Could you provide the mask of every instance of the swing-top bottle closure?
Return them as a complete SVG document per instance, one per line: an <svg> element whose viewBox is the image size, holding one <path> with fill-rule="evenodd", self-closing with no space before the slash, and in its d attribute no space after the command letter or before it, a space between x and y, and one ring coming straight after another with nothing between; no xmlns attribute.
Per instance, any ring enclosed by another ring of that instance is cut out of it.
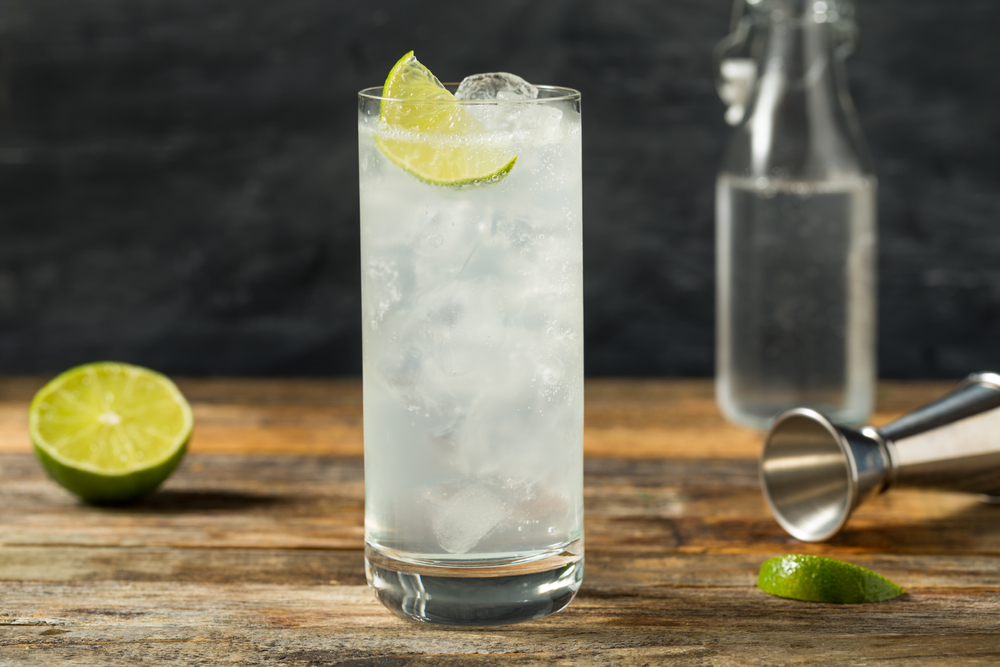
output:
<svg viewBox="0 0 1000 667"><path fill-rule="evenodd" d="M724 120L731 126L738 126L744 119L758 78L761 55L753 53L753 32L767 29L770 24L776 27L800 27L806 24L831 24L834 34L834 54L843 60L855 49L858 37L853 4L848 0L735 0L730 25L730 34L717 44L714 53L717 92L727 107Z"/></svg>

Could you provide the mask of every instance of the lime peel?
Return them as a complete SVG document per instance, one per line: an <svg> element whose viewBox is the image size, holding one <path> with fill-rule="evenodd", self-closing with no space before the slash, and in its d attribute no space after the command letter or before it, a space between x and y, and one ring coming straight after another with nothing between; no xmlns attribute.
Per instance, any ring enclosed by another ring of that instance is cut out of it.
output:
<svg viewBox="0 0 1000 667"><path fill-rule="evenodd" d="M804 601L845 604L876 602L895 598L906 593L904 589L882 576L866 568L829 557L812 555L784 555L765 561L761 566L757 586L765 592L780 597Z"/></svg>
<svg viewBox="0 0 1000 667"><path fill-rule="evenodd" d="M73 368L54 378L36 394L29 407L29 431L35 453L43 467L55 481L88 502L99 503L125 502L150 493L171 474L185 454L193 427L193 417L190 407L175 384L163 375L142 367L116 362L97 362Z"/></svg>
<svg viewBox="0 0 1000 667"><path fill-rule="evenodd" d="M518 157L503 147L487 142L470 142L468 138L486 135L483 126L425 66L418 62L412 51L402 57L390 71L383 88L379 119L382 132L376 136L376 143L384 155L396 165L427 183L448 186L482 185L502 181L514 166Z"/></svg>

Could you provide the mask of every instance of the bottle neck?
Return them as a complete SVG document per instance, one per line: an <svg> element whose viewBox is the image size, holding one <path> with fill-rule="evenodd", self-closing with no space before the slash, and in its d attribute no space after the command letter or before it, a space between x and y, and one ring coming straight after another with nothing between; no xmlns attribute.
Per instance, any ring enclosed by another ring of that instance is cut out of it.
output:
<svg viewBox="0 0 1000 667"><path fill-rule="evenodd" d="M774 22L808 22L820 24L837 25L842 28L849 27L853 29L854 6L852 0L737 0L738 4L742 5L749 14L758 18L762 17Z"/></svg>
<svg viewBox="0 0 1000 667"><path fill-rule="evenodd" d="M753 48L759 74L740 130L747 143L741 171L755 176L821 179L841 174L859 175L871 172L854 109L847 87L842 54L838 48L844 43L842 27L817 9L831 6L820 0L760 0L768 6L755 10L756 38Z"/></svg>
<svg viewBox="0 0 1000 667"><path fill-rule="evenodd" d="M797 91L808 92L815 90L818 84L830 85L836 76L833 65L836 59L834 52L830 24L801 20L770 20L761 34L762 46L760 50L762 56L758 64L762 79L769 77L774 81L780 82L790 93Z"/></svg>

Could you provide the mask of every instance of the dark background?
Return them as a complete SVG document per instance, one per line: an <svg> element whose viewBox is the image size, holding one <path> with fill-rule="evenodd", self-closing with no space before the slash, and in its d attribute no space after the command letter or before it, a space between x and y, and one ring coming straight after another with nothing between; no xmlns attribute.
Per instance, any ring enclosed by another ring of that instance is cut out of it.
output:
<svg viewBox="0 0 1000 667"><path fill-rule="evenodd" d="M488 3L331 0L0 0L0 373L55 372L77 363L111 357L179 374L318 375L360 372L360 299L355 92L380 84L394 62L410 49L444 81L481 71L511 70L531 81L576 87L584 93L586 360L589 375L710 375L714 367L713 186L728 130L712 82L711 48L727 33L730 0L508 0ZM851 88L880 177L880 371L886 377L951 377L1000 365L1000 3L990 0L858 0L862 45L849 62Z"/></svg>

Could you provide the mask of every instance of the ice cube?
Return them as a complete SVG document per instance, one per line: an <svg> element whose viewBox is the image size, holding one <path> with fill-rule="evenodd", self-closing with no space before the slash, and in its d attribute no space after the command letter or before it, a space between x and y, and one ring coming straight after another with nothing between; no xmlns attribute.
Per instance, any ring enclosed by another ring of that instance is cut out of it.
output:
<svg viewBox="0 0 1000 667"><path fill-rule="evenodd" d="M443 271L450 273L457 271L467 263L482 235L479 228L489 223L482 220L484 214L471 202L454 202L446 208L430 208L415 215L411 223L412 231L410 239L412 250L417 256L429 258L432 262L421 262L421 269L430 269L434 272Z"/></svg>
<svg viewBox="0 0 1000 667"><path fill-rule="evenodd" d="M469 75L460 84L455 94L456 98L460 100L496 100L533 99L538 97L538 89L520 77L510 73L502 72Z"/></svg>
<svg viewBox="0 0 1000 667"><path fill-rule="evenodd" d="M427 434L444 446L451 447L451 438L462 423L469 400L445 372L423 362L416 350L399 346L390 346L378 360L377 372L386 385L391 388L410 415L410 421L418 431Z"/></svg>
<svg viewBox="0 0 1000 667"><path fill-rule="evenodd" d="M506 335L506 309L495 277L483 276L472 280L458 281L427 292L417 300L405 321L391 320L395 328L392 339L384 341L384 347L376 360L378 374L395 393L412 416L413 423L448 447L452 446L469 407L482 390L483 366L497 358L497 351L504 343Z"/></svg>
<svg viewBox="0 0 1000 667"><path fill-rule="evenodd" d="M457 492L436 509L432 522L432 528L441 547L449 553L464 554L472 549L508 516L510 509L498 493L480 484L471 484Z"/></svg>
<svg viewBox="0 0 1000 667"><path fill-rule="evenodd" d="M467 105L467 110L490 132L506 132L539 131L546 133L558 130L562 116L562 110L546 104L502 105L484 104ZM499 72L472 75L463 80L456 92L457 100L488 101L529 100L538 98L539 89L518 76L508 73Z"/></svg>
<svg viewBox="0 0 1000 667"><path fill-rule="evenodd" d="M427 293L422 296L414 310L414 315L403 332L404 338L415 342L419 349L418 355L430 365L445 371L450 376L464 375L494 357L498 348L503 344L506 334L506 311L496 279L488 275L471 280L458 281Z"/></svg>

